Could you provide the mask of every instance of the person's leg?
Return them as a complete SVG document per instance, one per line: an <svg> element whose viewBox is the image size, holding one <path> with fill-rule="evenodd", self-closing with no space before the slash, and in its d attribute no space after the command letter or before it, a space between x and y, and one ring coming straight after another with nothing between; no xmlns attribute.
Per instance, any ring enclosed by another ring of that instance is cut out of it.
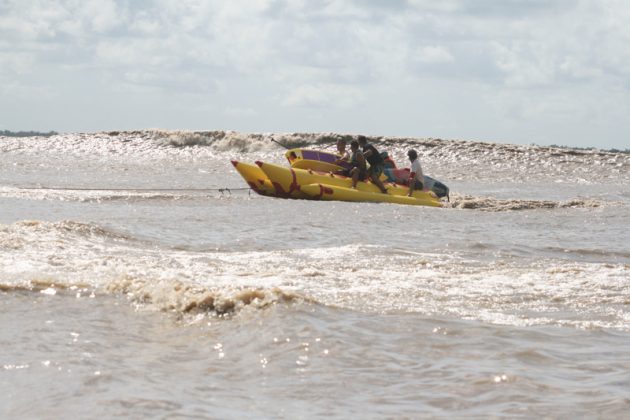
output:
<svg viewBox="0 0 630 420"><path fill-rule="evenodd" d="M358 181L359 175L359 169L357 166L350 171L350 173L352 177L352 188L355 189Z"/></svg>
<svg viewBox="0 0 630 420"><path fill-rule="evenodd" d="M387 190L380 179L380 176L382 172L382 168L371 168L369 174L372 181L380 190L383 193L387 193Z"/></svg>
<svg viewBox="0 0 630 420"><path fill-rule="evenodd" d="M373 174L372 173L371 178L372 182L380 189L382 193L387 193L387 190L380 179L378 178L380 177Z"/></svg>

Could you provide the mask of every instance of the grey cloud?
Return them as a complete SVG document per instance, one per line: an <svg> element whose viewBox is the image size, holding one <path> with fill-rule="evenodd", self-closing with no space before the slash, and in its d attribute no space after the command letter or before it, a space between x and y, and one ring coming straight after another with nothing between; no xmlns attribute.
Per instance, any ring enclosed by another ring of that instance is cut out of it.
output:
<svg viewBox="0 0 630 420"><path fill-rule="evenodd" d="M522 19L545 13L553 12L558 13L574 7L577 1L571 0L476 0L472 1L460 0L457 2L459 13L486 18L491 17Z"/></svg>
<svg viewBox="0 0 630 420"><path fill-rule="evenodd" d="M353 0L352 2L355 6L360 7L365 7L377 10L399 12L404 13L410 5L408 0L389 0L385 1L377 0Z"/></svg>

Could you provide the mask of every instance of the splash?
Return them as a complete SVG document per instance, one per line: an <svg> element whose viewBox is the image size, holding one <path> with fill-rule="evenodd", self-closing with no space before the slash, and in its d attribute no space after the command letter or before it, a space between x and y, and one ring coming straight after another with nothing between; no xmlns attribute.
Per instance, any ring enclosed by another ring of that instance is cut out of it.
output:
<svg viewBox="0 0 630 420"><path fill-rule="evenodd" d="M444 205L446 207L461 209L472 209L492 212L525 210L550 209L578 208L597 208L605 204L602 201L589 199L576 199L565 201L541 200L498 199L490 197L479 197L455 194L451 196L451 202Z"/></svg>
<svg viewBox="0 0 630 420"><path fill-rule="evenodd" d="M133 189L128 188L116 189L103 189L81 188L29 187L25 188L9 187L0 187L0 197L34 200L50 200L100 203L114 201L123 201L128 203L150 201L168 201L201 200L232 197L233 192L247 190L247 188L192 188L188 189L184 188L166 189L155 188Z"/></svg>
<svg viewBox="0 0 630 420"><path fill-rule="evenodd" d="M175 280L164 281L158 279L136 278L127 276L121 279L108 283L104 290L110 293L123 294L135 305L139 308L145 308L184 315L190 315L209 314L215 316L225 316L232 315L246 309L263 309L281 303L285 304L305 299L298 294L286 292L277 287L267 288L232 287L210 288Z"/></svg>

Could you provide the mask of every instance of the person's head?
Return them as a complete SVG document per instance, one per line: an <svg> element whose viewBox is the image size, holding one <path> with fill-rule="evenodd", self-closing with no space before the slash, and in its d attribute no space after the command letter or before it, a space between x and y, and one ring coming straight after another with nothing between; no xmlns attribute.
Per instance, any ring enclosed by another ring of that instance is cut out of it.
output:
<svg viewBox="0 0 630 420"><path fill-rule="evenodd" d="M361 135L357 138L359 145L363 146L367 144L367 137Z"/></svg>
<svg viewBox="0 0 630 420"><path fill-rule="evenodd" d="M337 142L337 147L338 151L345 151L346 145L346 140L344 139L338 139Z"/></svg>
<svg viewBox="0 0 630 420"><path fill-rule="evenodd" d="M408 158L409 156L410 161L414 161L417 157L418 156L416 151L414 149L410 149L407 153Z"/></svg>
<svg viewBox="0 0 630 420"><path fill-rule="evenodd" d="M350 146L351 150L353 151L357 151L359 147L359 145L358 141L354 140L352 140Z"/></svg>

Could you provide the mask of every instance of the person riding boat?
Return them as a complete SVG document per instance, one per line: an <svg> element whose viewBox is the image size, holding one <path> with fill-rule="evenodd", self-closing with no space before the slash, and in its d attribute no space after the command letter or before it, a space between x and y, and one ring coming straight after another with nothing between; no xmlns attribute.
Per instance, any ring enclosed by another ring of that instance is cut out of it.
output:
<svg viewBox="0 0 630 420"><path fill-rule="evenodd" d="M342 171L345 176L352 177L352 188L356 188L356 185L359 180L363 181L367 178L366 162L364 157L362 153L359 149L359 143L355 140L351 141L351 146L350 161L351 169Z"/></svg>
<svg viewBox="0 0 630 420"><path fill-rule="evenodd" d="M362 149L363 155L370 165L368 169L368 175L372 182L380 189L382 193L387 193L387 190L380 179L380 175L383 173L384 163L383 157L381 155L375 147L367 142L367 138L364 136L358 136L358 142Z"/></svg>
<svg viewBox="0 0 630 420"><path fill-rule="evenodd" d="M417 153L414 149L410 149L407 154L411 164L410 174L408 179L407 184L409 188L408 196L411 197L413 193L414 189L423 190L424 186L424 176L420 162Z"/></svg>
<svg viewBox="0 0 630 420"><path fill-rule="evenodd" d="M348 162L350 159L350 155L346 149L346 140L344 139L338 139L336 144L337 148L337 153L340 157L334 162L338 164L342 162Z"/></svg>

